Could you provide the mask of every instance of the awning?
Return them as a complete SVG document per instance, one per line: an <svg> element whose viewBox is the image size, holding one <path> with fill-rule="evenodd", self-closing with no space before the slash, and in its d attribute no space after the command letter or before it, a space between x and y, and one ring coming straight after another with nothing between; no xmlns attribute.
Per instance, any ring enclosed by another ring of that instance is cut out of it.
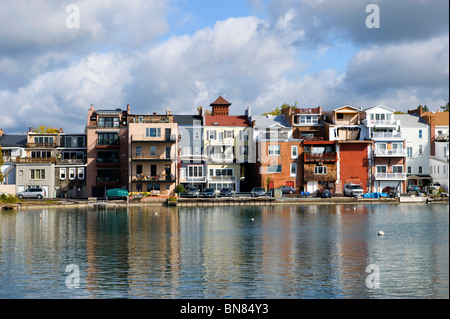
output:
<svg viewBox="0 0 450 319"><path fill-rule="evenodd" d="M430 180L433 178L429 175L423 174L417 174L415 175L407 175L407 179L411 179L424 180Z"/></svg>
<svg viewBox="0 0 450 319"><path fill-rule="evenodd" d="M116 189L111 189L107 190L107 197L127 197L128 195L128 191L124 189L118 188L114 188Z"/></svg>

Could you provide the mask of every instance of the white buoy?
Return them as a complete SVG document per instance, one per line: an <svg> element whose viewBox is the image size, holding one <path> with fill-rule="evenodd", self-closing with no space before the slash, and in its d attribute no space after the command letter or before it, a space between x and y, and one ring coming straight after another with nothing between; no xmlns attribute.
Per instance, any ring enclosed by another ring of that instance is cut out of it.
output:
<svg viewBox="0 0 450 319"><path fill-rule="evenodd" d="M378 233L379 236L383 236L384 234L384 232L380 230Z"/></svg>
<svg viewBox="0 0 450 319"><path fill-rule="evenodd" d="M356 207L353 207L353 210L356 210Z"/></svg>
<svg viewBox="0 0 450 319"><path fill-rule="evenodd" d="M254 218L251 218L252 221L254 221Z"/></svg>
<svg viewBox="0 0 450 319"><path fill-rule="evenodd" d="M156 215L158 215L158 212L153 213Z"/></svg>

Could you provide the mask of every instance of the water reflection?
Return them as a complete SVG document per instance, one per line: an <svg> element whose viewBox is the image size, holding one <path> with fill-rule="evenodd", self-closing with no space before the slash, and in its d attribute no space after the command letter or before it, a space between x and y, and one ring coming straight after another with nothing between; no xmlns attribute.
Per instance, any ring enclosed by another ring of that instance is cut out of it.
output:
<svg viewBox="0 0 450 319"><path fill-rule="evenodd" d="M127 210L91 211L81 209L65 210L51 209L0 213L0 298L266 298L448 298L449 249L448 222L448 205L339 205L283 206L259 207L172 208L162 207L134 207ZM66 265L76 264L80 270L80 289L69 289L66 285ZM380 289L369 289L366 285L366 266L374 263L380 270ZM378 230L383 230L386 236L377 236Z"/></svg>

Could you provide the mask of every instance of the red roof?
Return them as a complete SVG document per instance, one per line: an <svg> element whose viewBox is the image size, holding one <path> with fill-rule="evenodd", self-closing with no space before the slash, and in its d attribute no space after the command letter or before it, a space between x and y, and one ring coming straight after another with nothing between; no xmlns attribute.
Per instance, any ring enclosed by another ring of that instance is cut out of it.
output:
<svg viewBox="0 0 450 319"><path fill-rule="evenodd" d="M230 106L232 104L227 101L221 96L219 96L214 102L210 104L210 106L217 105L226 105Z"/></svg>
<svg viewBox="0 0 450 319"><path fill-rule="evenodd" d="M250 126L250 124L246 116L205 116L205 125L208 126Z"/></svg>

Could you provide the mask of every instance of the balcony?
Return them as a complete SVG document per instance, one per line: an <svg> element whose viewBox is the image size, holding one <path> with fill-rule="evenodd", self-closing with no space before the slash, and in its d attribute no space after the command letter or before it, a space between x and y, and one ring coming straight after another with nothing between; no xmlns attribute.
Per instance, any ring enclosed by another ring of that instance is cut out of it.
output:
<svg viewBox="0 0 450 319"><path fill-rule="evenodd" d="M153 176L151 175L139 174L138 176L134 176L132 179L132 182L141 182L139 183L146 182L172 182L170 183L176 182L175 177L173 174L168 175L162 174Z"/></svg>
<svg viewBox="0 0 450 319"><path fill-rule="evenodd" d="M40 164L47 163L56 164L56 160L58 160L54 157L44 158L40 158L16 157L16 163L21 164Z"/></svg>
<svg viewBox="0 0 450 319"><path fill-rule="evenodd" d="M113 186L120 185L120 178L118 177L107 177L97 176L96 179L96 184L100 186Z"/></svg>
<svg viewBox="0 0 450 319"><path fill-rule="evenodd" d="M374 175L374 179L377 180L406 180L407 176L406 175L408 174L404 173L375 173Z"/></svg>
<svg viewBox="0 0 450 319"><path fill-rule="evenodd" d="M368 127L372 127L374 126L381 127L398 127L399 123L400 124L398 120L376 120L364 119L362 123Z"/></svg>
<svg viewBox="0 0 450 319"><path fill-rule="evenodd" d="M232 163L234 160L234 154L214 154L209 156L210 161L217 163L223 162L228 163Z"/></svg>
<svg viewBox="0 0 450 319"><path fill-rule="evenodd" d="M131 140L132 142L147 143L151 142L152 143L176 143L177 139L177 135L176 134L172 134L169 136L149 137L145 135L132 135Z"/></svg>
<svg viewBox="0 0 450 319"><path fill-rule="evenodd" d="M305 163L318 162L336 162L337 160L337 154L335 153L304 153L304 159Z"/></svg>
<svg viewBox="0 0 450 319"><path fill-rule="evenodd" d="M166 155L165 153L160 155L152 155L149 153L132 153L131 159L134 161L166 161L171 162L174 160L170 157L166 157Z"/></svg>
<svg viewBox="0 0 450 319"><path fill-rule="evenodd" d="M112 142L108 143L101 143L97 140L96 144L96 148L99 149L119 149L120 147L120 141L117 139Z"/></svg>
<svg viewBox="0 0 450 319"><path fill-rule="evenodd" d="M400 139L402 138L402 134L401 133L385 132L373 132L372 139L388 139L386 140L393 139Z"/></svg>
<svg viewBox="0 0 450 319"><path fill-rule="evenodd" d="M184 180L180 180L181 182L192 183L205 183L206 181L206 176L197 177L193 177L187 176Z"/></svg>
<svg viewBox="0 0 450 319"><path fill-rule="evenodd" d="M222 139L215 139L209 140L211 146L233 146L234 144L234 138L224 138Z"/></svg>
<svg viewBox="0 0 450 319"><path fill-rule="evenodd" d="M406 157L407 155L407 150L405 149L375 149L373 153L375 155L373 156L382 157Z"/></svg>
<svg viewBox="0 0 450 319"><path fill-rule="evenodd" d="M96 160L96 166L99 167L116 167L120 166L120 160L118 157L117 159L113 158L105 158L97 157Z"/></svg>
<svg viewBox="0 0 450 319"><path fill-rule="evenodd" d="M56 160L56 164L61 165L82 165L86 164L86 159L62 159L60 158Z"/></svg>
<svg viewBox="0 0 450 319"><path fill-rule="evenodd" d="M209 182L236 182L237 179L236 176L208 176L208 178L207 178Z"/></svg>
<svg viewBox="0 0 450 319"><path fill-rule="evenodd" d="M55 148L57 147L57 143L55 142L51 143L26 143L26 147L29 148Z"/></svg>

